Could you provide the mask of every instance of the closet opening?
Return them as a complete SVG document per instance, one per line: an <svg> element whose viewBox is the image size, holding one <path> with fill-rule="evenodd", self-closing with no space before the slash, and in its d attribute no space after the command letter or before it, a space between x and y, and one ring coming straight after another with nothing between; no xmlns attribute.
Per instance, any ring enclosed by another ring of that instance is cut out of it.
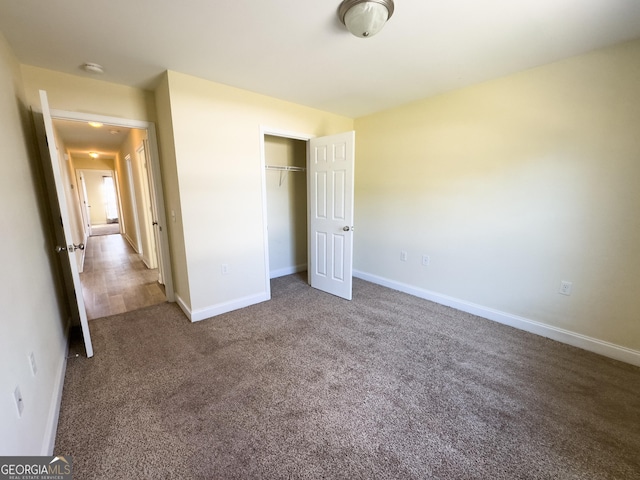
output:
<svg viewBox="0 0 640 480"><path fill-rule="evenodd" d="M348 300L352 298L353 248L353 179L355 151L355 131L346 132L318 137L269 129L260 127L260 148L262 171L262 196L265 279L266 300L271 298L271 278L307 271L307 283L312 287Z"/></svg>
<svg viewBox="0 0 640 480"><path fill-rule="evenodd" d="M268 271L269 279L300 272L306 271L308 262L308 227L307 164L308 142L304 139L265 133L263 137L265 172L266 207L267 213Z"/></svg>

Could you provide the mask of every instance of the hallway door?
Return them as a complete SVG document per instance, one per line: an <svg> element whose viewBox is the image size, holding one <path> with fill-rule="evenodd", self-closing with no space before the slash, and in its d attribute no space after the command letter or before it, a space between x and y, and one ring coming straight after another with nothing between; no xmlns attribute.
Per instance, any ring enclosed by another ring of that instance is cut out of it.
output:
<svg viewBox="0 0 640 480"><path fill-rule="evenodd" d="M67 198L65 194L59 156L56 145L53 125L46 92L40 89L40 97L42 116L34 115L34 119L39 136L40 151L45 168L50 167L52 175L46 175L50 197L55 199L51 204L55 227L57 244L54 248L61 256L65 276L66 290L73 316L78 316L82 331L87 358L93 356L93 349L79 275L76 250L85 248L83 244L75 245L72 239ZM58 217L60 222L55 221Z"/></svg>

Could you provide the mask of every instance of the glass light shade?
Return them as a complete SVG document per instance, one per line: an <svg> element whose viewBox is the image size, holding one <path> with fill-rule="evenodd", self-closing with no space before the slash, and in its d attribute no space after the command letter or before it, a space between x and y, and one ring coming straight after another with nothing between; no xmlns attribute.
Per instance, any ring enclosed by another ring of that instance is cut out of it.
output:
<svg viewBox="0 0 640 480"><path fill-rule="evenodd" d="M378 33L384 26L389 17L389 10L383 5L376 2L363 2L353 6L348 10L344 16L344 22L348 30L354 35L361 38L368 38Z"/></svg>

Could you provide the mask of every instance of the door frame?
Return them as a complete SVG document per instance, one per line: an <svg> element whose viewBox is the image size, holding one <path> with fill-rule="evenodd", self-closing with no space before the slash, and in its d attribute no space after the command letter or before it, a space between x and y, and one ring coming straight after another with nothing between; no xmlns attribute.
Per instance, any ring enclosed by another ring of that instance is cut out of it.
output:
<svg viewBox="0 0 640 480"><path fill-rule="evenodd" d="M158 221L160 225L160 236L159 255L163 257L160 264L164 270L162 274L165 288L165 295L168 302L175 302L175 296L171 266L168 233L168 224L166 214L160 167L159 154L155 124L152 122L76 112L52 109L50 112L53 119L58 119L87 122L92 121L100 122L105 125L146 130L148 137L148 147L149 167L154 180L153 192L158 210Z"/></svg>
<svg viewBox="0 0 640 480"><path fill-rule="evenodd" d="M142 220L142 228L144 228L144 235L147 239L150 252L145 250L143 246L143 251L142 260L149 269L153 269L158 268L158 264L157 243L154 224L156 215L155 210L154 203L151 197L151 189L149 172L148 167L148 159L146 142L142 141L135 149L140 176L140 183L142 188L141 195L143 217Z"/></svg>
<svg viewBox="0 0 640 480"><path fill-rule="evenodd" d="M136 151L137 152L141 149L143 149L145 156L145 162L144 169L145 173L146 197L150 203L149 207L151 214L151 227L153 239L152 238L154 252L153 253L154 260L159 273L159 283L164 284L162 276L164 269L162 265L163 260L159 253L160 234L158 227L158 206L156 205L155 198L151 193L155 188L153 176L149 167L149 158L148 153L149 149L148 140L144 139Z"/></svg>
<svg viewBox="0 0 640 480"><path fill-rule="evenodd" d="M309 140L316 137L315 135L289 131L264 126L260 126L260 152L262 191L262 207L264 244L265 284L265 290L268 301L271 299L269 250L267 198L266 171L265 136L273 136L296 140L301 140L306 142L306 158L305 162L306 166L307 198L309 193L309 180L308 171L310 151L310 147ZM308 197L307 199L307 226L309 223L309 218L310 214ZM310 258L310 243L307 239L307 257Z"/></svg>

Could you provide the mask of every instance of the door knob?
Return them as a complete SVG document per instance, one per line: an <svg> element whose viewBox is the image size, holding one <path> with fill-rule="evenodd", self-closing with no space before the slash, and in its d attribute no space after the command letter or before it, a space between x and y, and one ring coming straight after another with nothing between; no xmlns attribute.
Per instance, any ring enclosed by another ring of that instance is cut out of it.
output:
<svg viewBox="0 0 640 480"><path fill-rule="evenodd" d="M56 253L60 253L64 251L73 252L74 252L79 249L80 250L84 250L85 248L84 242L79 244L75 245L76 244L72 244L66 247L64 246L56 246L55 249Z"/></svg>
<svg viewBox="0 0 640 480"><path fill-rule="evenodd" d="M354 229L354 227L353 226L349 227L351 226L344 226L343 229L343 231L347 232L348 231L353 231Z"/></svg>

